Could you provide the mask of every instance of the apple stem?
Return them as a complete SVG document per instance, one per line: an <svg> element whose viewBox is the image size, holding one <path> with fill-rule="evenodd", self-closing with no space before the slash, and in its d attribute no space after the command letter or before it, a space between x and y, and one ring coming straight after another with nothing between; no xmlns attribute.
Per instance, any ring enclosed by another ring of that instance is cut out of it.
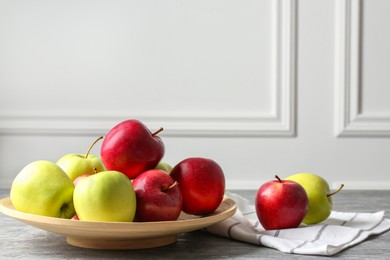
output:
<svg viewBox="0 0 390 260"><path fill-rule="evenodd" d="M176 180L173 184L166 188L162 189L163 192L166 192L171 189L177 186L178 184L178 183Z"/></svg>
<svg viewBox="0 0 390 260"><path fill-rule="evenodd" d="M154 136L161 132L162 130L163 132L163 127L160 127L158 130L151 134L153 136Z"/></svg>
<svg viewBox="0 0 390 260"><path fill-rule="evenodd" d="M327 193L327 197L333 196L334 195L340 191L344 186L344 184L341 184L339 188L337 188L339 189L333 192L328 194Z"/></svg>
<svg viewBox="0 0 390 260"><path fill-rule="evenodd" d="M178 183L176 180L173 184L168 187L168 190L173 188L177 186L178 184Z"/></svg>
<svg viewBox="0 0 390 260"><path fill-rule="evenodd" d="M278 175L275 175L275 178L280 182L282 182Z"/></svg>
<svg viewBox="0 0 390 260"><path fill-rule="evenodd" d="M99 140L103 139L103 136L98 137L93 143L92 143L87 152L85 156L86 160L87 159L90 152L92 148Z"/></svg>

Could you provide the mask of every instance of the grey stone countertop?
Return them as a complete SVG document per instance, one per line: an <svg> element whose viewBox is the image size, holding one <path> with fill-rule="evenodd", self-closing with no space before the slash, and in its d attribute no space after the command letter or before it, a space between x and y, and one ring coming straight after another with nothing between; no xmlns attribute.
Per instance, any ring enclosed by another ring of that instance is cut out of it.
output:
<svg viewBox="0 0 390 260"><path fill-rule="evenodd" d="M245 243L217 236L201 230L180 234L176 243L160 248L117 251L111 250L96 250L79 248L68 244L65 237L33 227L13 219L0 213L0 259L11 259L15 258L26 259L170 259L174 258L179 259L287 259L314 259L323 257L287 254L268 248ZM369 190L344 190L333 197L334 205L334 210L353 212L373 212L385 210L387 219L390 215L390 190L383 191ZM361 243L336 254L331 258L352 259L390 259L390 230L380 235L370 237ZM253 201L256 191L252 190L232 191ZM0 198L9 197L9 190L0 188Z"/></svg>

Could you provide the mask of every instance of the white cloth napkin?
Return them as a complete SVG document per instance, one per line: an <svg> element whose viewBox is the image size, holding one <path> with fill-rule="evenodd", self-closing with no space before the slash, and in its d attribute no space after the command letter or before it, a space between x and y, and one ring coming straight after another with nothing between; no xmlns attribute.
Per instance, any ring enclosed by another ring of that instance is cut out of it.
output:
<svg viewBox="0 0 390 260"><path fill-rule="evenodd" d="M286 253L312 255L333 255L345 249L361 242L371 235L380 234L390 229L390 219L384 218L384 211L373 213L337 212L333 211L327 220L319 224L313 225L302 225L297 228L265 231L259 222L255 211L255 207L246 199L238 195L227 192L225 195L234 200L237 204L237 212L232 217L205 229L210 233L253 244L273 248Z"/></svg>

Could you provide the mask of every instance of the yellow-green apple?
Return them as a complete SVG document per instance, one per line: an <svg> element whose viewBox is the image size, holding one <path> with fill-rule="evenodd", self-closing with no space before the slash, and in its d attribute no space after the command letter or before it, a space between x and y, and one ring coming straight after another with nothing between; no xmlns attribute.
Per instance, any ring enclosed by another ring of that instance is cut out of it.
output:
<svg viewBox="0 0 390 260"><path fill-rule="evenodd" d="M106 170L104 165L100 157L89 153L90 152L94 144L98 141L104 137L100 136L99 138L95 140L89 148L86 154L78 154L74 153L65 155L60 158L57 163L66 173L71 179L73 181L79 176L85 174L92 174Z"/></svg>
<svg viewBox="0 0 390 260"><path fill-rule="evenodd" d="M113 170L121 172L127 175L131 179L133 179L144 171L155 168L162 158L164 154L165 147L161 139L157 134L163 130L162 128L153 133L140 121L132 119L123 121L115 126L108 132L103 141L100 152L100 155L104 164L108 170Z"/></svg>
<svg viewBox="0 0 390 260"><path fill-rule="evenodd" d="M73 204L73 196L74 186L71 179L66 174L58 165L53 162L43 160L39 160L30 163L23 168L18 174L13 181L10 192L10 198L16 210L28 213L46 216L64 218L70 218L76 213Z"/></svg>
<svg viewBox="0 0 390 260"><path fill-rule="evenodd" d="M170 176L179 183L179 185L183 198L182 210L186 213L196 215L206 215L215 211L222 202L225 190L225 177L222 168L214 161L208 158L196 157L192 157L183 160L173 167Z"/></svg>
<svg viewBox="0 0 390 260"><path fill-rule="evenodd" d="M320 176L316 174L310 173L296 173L284 179L291 180L296 182L303 186L307 194L309 202L309 207L305 217L303 220L303 223L308 224L316 224L321 222L327 219L332 211L333 205L332 196L342 189L344 185L342 183L338 190L332 193L330 191L329 185L325 179Z"/></svg>
<svg viewBox="0 0 390 260"><path fill-rule="evenodd" d="M137 202L136 215L135 219L140 222L159 221L170 221L177 220L181 212L182 206L182 196L177 182L169 175L164 171L156 169L151 169L137 176L133 181L133 186L136 193Z"/></svg>
<svg viewBox="0 0 390 260"><path fill-rule="evenodd" d="M267 230L278 229L295 228L300 225L308 209L308 197L303 187L299 184L295 182L286 180L282 180L276 175L277 180L269 181L261 185L256 194L255 201L256 214L262 226Z"/></svg>
<svg viewBox="0 0 390 260"><path fill-rule="evenodd" d="M162 161L160 161L155 168L156 169L162 170L168 173L169 174L171 172L172 168L172 166L166 162Z"/></svg>
<svg viewBox="0 0 390 260"><path fill-rule="evenodd" d="M96 221L129 222L133 221L135 215L136 205L136 196L130 179L125 175L117 171L103 171L79 180L74 190L74 206L79 220Z"/></svg>

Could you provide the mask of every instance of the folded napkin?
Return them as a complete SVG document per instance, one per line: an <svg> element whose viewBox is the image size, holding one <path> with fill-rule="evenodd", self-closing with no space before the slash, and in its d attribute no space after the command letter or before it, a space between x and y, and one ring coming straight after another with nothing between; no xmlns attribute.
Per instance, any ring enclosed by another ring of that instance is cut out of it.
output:
<svg viewBox="0 0 390 260"><path fill-rule="evenodd" d="M226 196L234 200L237 204L237 212L231 217L221 222L206 228L208 232L218 235L241 241L276 249L285 253L315 255L333 255L345 249L361 242L371 235L380 234L390 229L390 219L384 218L384 211L373 213L332 212L327 220L315 225L302 225L297 228L265 231L259 222L255 210L255 206L251 204L248 200L238 195L226 192Z"/></svg>

